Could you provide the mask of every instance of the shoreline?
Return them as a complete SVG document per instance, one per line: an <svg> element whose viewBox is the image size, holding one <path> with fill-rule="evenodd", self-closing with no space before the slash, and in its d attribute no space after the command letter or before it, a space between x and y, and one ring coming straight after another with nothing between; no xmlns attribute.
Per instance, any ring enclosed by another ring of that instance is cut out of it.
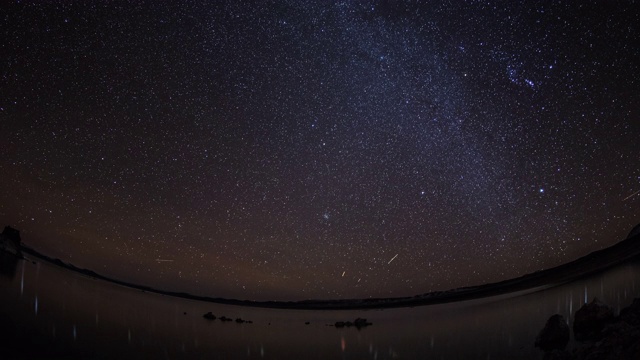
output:
<svg viewBox="0 0 640 360"><path fill-rule="evenodd" d="M586 276L601 272L614 266L640 257L640 234L636 234L607 248L593 252L568 263L503 281L475 286L471 286L442 291L431 292L405 297L353 299L282 301L258 301L234 299L197 295L189 293L164 290L111 278L101 275L91 270L83 269L45 255L23 244L21 246L22 252L46 262L89 277L138 290L187 299L229 305L281 309L320 310L342 310L395 308L424 306L478 299L521 292L539 291L535 288L548 288L564 284Z"/></svg>

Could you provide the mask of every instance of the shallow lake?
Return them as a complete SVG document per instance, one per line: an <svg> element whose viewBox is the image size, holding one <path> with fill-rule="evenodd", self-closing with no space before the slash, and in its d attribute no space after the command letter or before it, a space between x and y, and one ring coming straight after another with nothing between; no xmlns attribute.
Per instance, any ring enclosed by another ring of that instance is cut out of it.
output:
<svg viewBox="0 0 640 360"><path fill-rule="evenodd" d="M629 263L572 283L530 292L456 303L399 309L322 311L266 309L213 304L148 293L89 278L47 263L20 260L10 272L4 266L0 280L0 319L3 341L18 351L24 347L26 354L53 355L82 358L227 359L478 359L541 359L544 354L533 346L536 335L550 316L556 313L564 315L571 324L573 315L578 308L595 297L614 308L616 314L640 295L640 262ZM374 325L360 329L329 326L338 321L353 320L358 317L368 319ZM201 315L210 311L217 316L252 320L252 324L206 320Z"/></svg>

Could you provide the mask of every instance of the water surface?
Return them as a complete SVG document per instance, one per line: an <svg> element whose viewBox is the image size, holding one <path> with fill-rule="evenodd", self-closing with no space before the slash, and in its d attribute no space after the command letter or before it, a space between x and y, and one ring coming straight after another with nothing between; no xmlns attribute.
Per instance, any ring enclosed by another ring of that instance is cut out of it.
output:
<svg viewBox="0 0 640 360"><path fill-rule="evenodd" d="M596 297L617 311L631 303L634 297L639 297L640 263L624 264L603 273L564 285L532 292L455 303L409 308L374 310L288 310L255 308L215 304L171 297L136 290L90 278L44 262L18 261L14 272L5 272L0 278L0 302L4 341L18 352L57 355L86 358L232 359L278 359L295 358L318 359L447 359L467 358L494 359L510 358L542 359L542 352L533 347L535 337L550 315L557 313L564 315L571 324L572 316L580 306ZM367 318L374 325L361 329L332 327L336 321L352 320L358 317ZM251 320L252 324L206 320L201 316L209 311L216 315Z"/></svg>

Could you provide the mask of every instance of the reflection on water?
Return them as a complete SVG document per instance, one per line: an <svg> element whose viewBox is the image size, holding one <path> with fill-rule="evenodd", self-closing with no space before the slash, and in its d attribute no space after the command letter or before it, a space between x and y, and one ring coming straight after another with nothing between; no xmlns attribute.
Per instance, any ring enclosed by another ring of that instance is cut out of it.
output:
<svg viewBox="0 0 640 360"><path fill-rule="evenodd" d="M20 261L16 268L20 276L0 278L0 323L4 324L2 338L17 351L31 351L43 349L41 354L56 354L68 357L141 358L214 358L257 359L309 358L314 359L473 358L497 359L506 358L541 359L543 354L532 345L537 334L551 314L560 313L571 323L574 311L595 296L618 312L639 296L636 284L640 279L640 264L623 265L608 272L569 284L525 295L413 308L352 311L309 311L248 308L213 304L173 298L126 288L84 277L48 264ZM368 319L374 325L358 330L354 328L337 328L327 325L359 317ZM201 316L209 311L216 315L253 320L252 324L206 320Z"/></svg>

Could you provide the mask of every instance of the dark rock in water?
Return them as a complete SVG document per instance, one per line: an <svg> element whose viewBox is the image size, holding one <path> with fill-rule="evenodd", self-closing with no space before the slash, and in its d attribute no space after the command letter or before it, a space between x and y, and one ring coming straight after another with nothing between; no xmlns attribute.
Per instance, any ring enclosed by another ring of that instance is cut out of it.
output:
<svg viewBox="0 0 640 360"><path fill-rule="evenodd" d="M309 325L310 323L308 320L306 323L305 321L305 325Z"/></svg>
<svg viewBox="0 0 640 360"><path fill-rule="evenodd" d="M640 329L630 325L622 321L618 321L608 325L603 329L600 341L588 343L585 346L576 348L573 359L608 359L612 360L625 359L640 359Z"/></svg>
<svg viewBox="0 0 640 360"><path fill-rule="evenodd" d="M246 320L245 320L241 318L236 318L235 321L236 323L241 324L245 323L248 324L252 324L253 322L254 321ZM230 319L224 318L226 319L222 321L230 321L232 320ZM222 320L222 318L220 319Z"/></svg>
<svg viewBox="0 0 640 360"><path fill-rule="evenodd" d="M3 231L0 235L0 251L4 251L15 255L22 258L21 243L21 239L19 233L19 231L9 226L6 226Z"/></svg>
<svg viewBox="0 0 640 360"><path fill-rule="evenodd" d="M360 328L372 325L372 323L367 321L367 319L361 318L357 318L354 322L354 326L357 326L355 327Z"/></svg>
<svg viewBox="0 0 640 360"><path fill-rule="evenodd" d="M354 326L359 329L373 324L369 322L365 319L361 318L358 318L354 320L354 322L349 321L343 322L345 321L338 321L333 325L337 328L349 327Z"/></svg>
<svg viewBox="0 0 640 360"><path fill-rule="evenodd" d="M213 312L209 312L205 314L202 316L206 319L211 320L215 320L216 318L216 316L211 313ZM222 318L221 319L222 321Z"/></svg>
<svg viewBox="0 0 640 360"><path fill-rule="evenodd" d="M588 360L635 360L640 359L640 299L635 299L632 305L622 310L618 317L614 317L611 309L595 300L585 305L575 313L574 332L577 340L585 342L576 346L571 353L564 350L553 349L545 352L544 360L563 360L567 359ZM536 346L543 347L539 345L547 328L552 327L550 323L558 322L560 315L554 315L549 320L536 340Z"/></svg>
<svg viewBox="0 0 640 360"><path fill-rule="evenodd" d="M565 319L562 315L557 314L550 317L543 328L538 335L535 341L535 346L541 348L544 352L549 352L553 350L563 350L569 341L570 337L570 330Z"/></svg>
<svg viewBox="0 0 640 360"><path fill-rule="evenodd" d="M595 297L592 302L584 305L576 312L574 322L573 324L574 336L577 341L596 341L600 339L602 334L601 333L605 326L614 319L613 310L609 307L601 303Z"/></svg>
<svg viewBox="0 0 640 360"><path fill-rule="evenodd" d="M219 317L220 321L224 322L233 321L233 319L229 318L227 318L227 317L223 315L222 317L221 315L220 319Z"/></svg>
<svg viewBox="0 0 640 360"><path fill-rule="evenodd" d="M621 310L620 313L619 318L623 321L631 325L636 326L640 326L640 298L636 298L630 306Z"/></svg>
<svg viewBox="0 0 640 360"><path fill-rule="evenodd" d="M571 355L568 351L564 350L560 350L556 349L557 350L553 350L546 352L545 353L543 359L544 360L570 360L572 359Z"/></svg>
<svg viewBox="0 0 640 360"><path fill-rule="evenodd" d="M20 244L21 240L21 238L19 234L19 230L13 228L9 226L5 226L4 231L3 229L2 236L3 236L8 239L17 243Z"/></svg>

